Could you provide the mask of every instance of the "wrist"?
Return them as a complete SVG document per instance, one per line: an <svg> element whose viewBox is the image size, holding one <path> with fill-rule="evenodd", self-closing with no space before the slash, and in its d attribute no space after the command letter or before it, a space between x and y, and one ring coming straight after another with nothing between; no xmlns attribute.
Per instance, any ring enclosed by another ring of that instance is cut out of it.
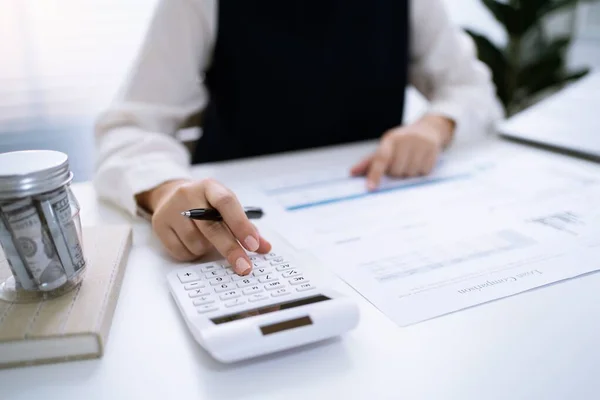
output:
<svg viewBox="0 0 600 400"><path fill-rule="evenodd" d="M136 201L139 206L148 212L152 214L160 204L162 200L165 196L169 194L178 187L190 181L182 179L180 180L173 180L165 182L147 191L140 193L136 196Z"/></svg>
<svg viewBox="0 0 600 400"><path fill-rule="evenodd" d="M435 132L440 142L440 146L443 148L447 147L453 139L454 133L456 127L456 123L452 119L440 115L428 114L421 118L419 122L427 125L431 129Z"/></svg>

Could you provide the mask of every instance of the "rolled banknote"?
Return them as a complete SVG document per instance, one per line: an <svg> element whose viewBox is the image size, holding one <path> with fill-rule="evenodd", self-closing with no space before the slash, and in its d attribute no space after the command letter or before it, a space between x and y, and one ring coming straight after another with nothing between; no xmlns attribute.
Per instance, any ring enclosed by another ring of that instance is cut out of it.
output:
<svg viewBox="0 0 600 400"><path fill-rule="evenodd" d="M0 245L4 251L4 255L7 261L12 274L15 280L15 285L16 289L33 290L37 290L37 285L34 281L31 272L28 270L20 257L18 252L14 244L12 235L6 226L2 217L0 215Z"/></svg>
<svg viewBox="0 0 600 400"><path fill-rule="evenodd" d="M57 190L39 197L36 199L39 203L40 210L52 236L57 251L64 268L69 278L85 266L85 259L79 233L74 221L68 192L63 188Z"/></svg>
<svg viewBox="0 0 600 400"><path fill-rule="evenodd" d="M55 250L52 240L44 226L32 199L28 198L0 206L6 220L7 227L11 232L15 246L25 265L31 274L40 291L49 291L59 288L67 282L67 277Z"/></svg>

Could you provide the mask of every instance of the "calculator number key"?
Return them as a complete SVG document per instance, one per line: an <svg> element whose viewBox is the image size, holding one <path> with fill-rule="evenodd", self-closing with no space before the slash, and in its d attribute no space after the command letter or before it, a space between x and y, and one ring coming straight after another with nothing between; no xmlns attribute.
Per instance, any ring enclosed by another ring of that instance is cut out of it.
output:
<svg viewBox="0 0 600 400"><path fill-rule="evenodd" d="M249 295L260 292L263 290L260 286L256 285L255 286L249 287L245 289L243 289L243 294L245 295Z"/></svg>
<svg viewBox="0 0 600 400"><path fill-rule="evenodd" d="M269 274L273 272L273 270L269 268L258 268L254 270L253 275L256 277L258 277Z"/></svg>
<svg viewBox="0 0 600 400"><path fill-rule="evenodd" d="M198 313L202 314L214 311L216 311L220 308L217 305L213 304L207 304L202 306L196 307Z"/></svg>
<svg viewBox="0 0 600 400"><path fill-rule="evenodd" d="M235 287L233 283L224 283L215 287L215 292L219 293L235 289Z"/></svg>
<svg viewBox="0 0 600 400"><path fill-rule="evenodd" d="M261 283L265 283L277 280L279 278L272 274L269 274L259 277L259 282Z"/></svg>
<svg viewBox="0 0 600 400"><path fill-rule="evenodd" d="M240 280L237 282L237 286L240 288L242 288L256 284L258 282L257 279L251 278L247 278Z"/></svg>
<svg viewBox="0 0 600 400"><path fill-rule="evenodd" d="M218 277L217 277L210 279L209 280L210 285L214 286L225 283L229 282L231 280L230 277L226 276L220 276Z"/></svg>
<svg viewBox="0 0 600 400"><path fill-rule="evenodd" d="M213 297L209 295L205 295L197 298L193 301L193 304L196 306L200 306L202 305L214 303L215 301L214 297Z"/></svg>
<svg viewBox="0 0 600 400"><path fill-rule="evenodd" d="M225 270L220 268L221 269L214 270L209 272L205 274L206 279L210 279L216 277L218 277L226 275L226 274Z"/></svg>
<svg viewBox="0 0 600 400"><path fill-rule="evenodd" d="M226 302L225 303L225 307L229 307L227 308L238 306L246 303L246 301L244 299L240 298L236 298L236 299Z"/></svg>

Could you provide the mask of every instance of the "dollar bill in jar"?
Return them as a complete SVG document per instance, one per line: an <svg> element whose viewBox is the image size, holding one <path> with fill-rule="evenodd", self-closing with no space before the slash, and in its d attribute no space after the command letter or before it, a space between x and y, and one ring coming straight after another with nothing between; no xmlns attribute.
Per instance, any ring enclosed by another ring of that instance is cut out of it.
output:
<svg viewBox="0 0 600 400"><path fill-rule="evenodd" d="M0 206L5 218L7 227L10 231L17 251L40 291L51 291L60 287L67 282L67 277L56 252L52 239L44 227L36 206L31 198L25 198Z"/></svg>
<svg viewBox="0 0 600 400"><path fill-rule="evenodd" d="M7 227L1 215L0 216L0 239L2 247L4 250L4 255L15 281L15 289L33 290L37 289L37 286L30 271L25 265L19 254L15 245L10 231Z"/></svg>
<svg viewBox="0 0 600 400"><path fill-rule="evenodd" d="M58 255L69 278L85 267L85 259L81 242L79 231L73 219L72 205L68 190L63 188L36 197L40 210L43 215L58 253Z"/></svg>

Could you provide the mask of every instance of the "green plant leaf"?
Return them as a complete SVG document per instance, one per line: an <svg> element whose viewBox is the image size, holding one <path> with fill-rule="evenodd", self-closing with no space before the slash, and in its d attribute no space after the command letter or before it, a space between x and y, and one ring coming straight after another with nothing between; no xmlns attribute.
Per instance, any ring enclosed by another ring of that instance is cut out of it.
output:
<svg viewBox="0 0 600 400"><path fill-rule="evenodd" d="M530 98L541 92L546 90L550 90L559 88L570 82L576 81L587 75L589 72L589 68L583 68L567 73L563 73L556 71L556 73L552 75L547 76L544 80L539 80L537 85L530 85L527 89L527 94Z"/></svg>
<svg viewBox="0 0 600 400"><path fill-rule="evenodd" d="M494 0L482 0L484 4L493 15L504 27L509 34L514 35L519 35L522 33L520 20L519 10L510 5Z"/></svg>
<svg viewBox="0 0 600 400"><path fill-rule="evenodd" d="M492 74L493 81L496 87L496 91L497 95L505 107L508 105L511 100L507 90L507 76L510 72L510 66L504 53L486 37L469 29L464 29L474 41L476 46L479 59L488 66Z"/></svg>
<svg viewBox="0 0 600 400"><path fill-rule="evenodd" d="M552 1L547 1L545 6L540 9L534 17L539 20L539 19L548 14L568 6L573 7L580 1L578 0L556 0Z"/></svg>
<svg viewBox="0 0 600 400"><path fill-rule="evenodd" d="M549 76L553 76L563 68L566 51L571 41L570 37L563 37L555 40L542 50L536 59L530 62L519 71L517 79L518 85L526 87L530 85L537 86L539 85L538 81L543 82L547 80Z"/></svg>

